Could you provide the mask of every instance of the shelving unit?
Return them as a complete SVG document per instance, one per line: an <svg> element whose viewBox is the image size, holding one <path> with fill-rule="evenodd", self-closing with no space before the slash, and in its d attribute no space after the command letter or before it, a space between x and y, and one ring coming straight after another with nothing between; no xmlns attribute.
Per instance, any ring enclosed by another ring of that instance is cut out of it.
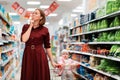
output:
<svg viewBox="0 0 120 80"><path fill-rule="evenodd" d="M2 34L7 36L9 35L5 32L2 32Z"/></svg>
<svg viewBox="0 0 120 80"><path fill-rule="evenodd" d="M11 71L13 70L12 64L8 69L6 73L3 75L1 80L5 80L6 77L10 72Z"/></svg>
<svg viewBox="0 0 120 80"><path fill-rule="evenodd" d="M69 50L70 53L73 53L85 55L92 56L96 57L101 58L112 60L120 62L120 59L118 58L113 57L109 56L100 55L96 54L88 53L84 52L76 51Z"/></svg>
<svg viewBox="0 0 120 80"><path fill-rule="evenodd" d="M9 80L7 79L11 80L11 77L14 70L18 69L19 68L15 68L17 64L19 61L20 60L17 60L16 56L18 53L16 48L18 47L17 44L18 42L14 40L16 39L12 37L17 35L10 34L9 30L10 30L11 25L10 21L11 23L11 19L8 18L10 18L6 11L5 10L5 15L4 12L1 11L0 17L0 30L1 28L0 37L0 76L1 74L0 78L1 76L0 80L7 80L5 79ZM17 62L17 63L15 62L16 60ZM0 9L1 10L1 7Z"/></svg>
<svg viewBox="0 0 120 80"><path fill-rule="evenodd" d="M1 19L5 22L6 22L9 27L10 25L10 23L1 15L0 14L0 19Z"/></svg>
<svg viewBox="0 0 120 80"><path fill-rule="evenodd" d="M120 42L88 42L88 44L120 44Z"/></svg>
<svg viewBox="0 0 120 80"><path fill-rule="evenodd" d="M86 44L83 42L72 42L69 44Z"/></svg>
<svg viewBox="0 0 120 80"><path fill-rule="evenodd" d="M3 42L0 42L0 45L3 45Z"/></svg>
<svg viewBox="0 0 120 80"><path fill-rule="evenodd" d="M112 39L111 42L109 39L105 41L103 40L100 41L99 39L101 39L98 37L102 37L100 35L104 33L107 33L107 37L107 38L111 38L112 37L108 37L108 35L109 35L111 31L112 33L113 31L114 37L116 32L117 33L118 29L120 32L120 24L117 26L113 26L115 25L111 26L111 25L115 19L115 18L119 16L120 18L120 11L117 11L112 13L99 18L88 21L78 26L70 28L70 33L69 38L71 38L71 42L69 43L72 47L68 50L70 53L82 56L94 57L100 59L100 60L105 59L114 61L118 63L120 63L120 54L119 57L112 54L113 55L108 55L111 54L110 51L112 47L112 46L116 45L120 45L120 40L115 39L115 36L113 41ZM116 80L120 80L120 76L119 74L115 75L113 75L109 72L105 72L101 70L97 70L96 68L90 66L86 66L86 65L80 62L81 66L83 66L85 68L95 71L97 73L99 73L103 75L111 78ZM100 25L103 20L110 21L108 20L112 20L108 23L107 22L107 27L105 28L102 27ZM105 50L109 52L110 53L104 54L106 53L102 54L101 55L100 50ZM83 45L87 45L87 51L84 51ZM91 25L92 27L96 27L97 25L97 28L90 29ZM88 50L92 50L97 52L95 53L96 52L91 52ZM77 31L79 27L79 30L82 28L82 31L81 31ZM100 54L97 53L99 52ZM100 27L98 27L99 25ZM89 62L88 64L90 64ZM98 23L99 22L101 23ZM78 49L79 48L81 49ZM117 49L116 50L117 52ZM84 77L83 78L84 80Z"/></svg>
<svg viewBox="0 0 120 80"><path fill-rule="evenodd" d="M15 48L12 48L8 49L4 51L1 52L4 53L14 50L13 49Z"/></svg>
<svg viewBox="0 0 120 80"><path fill-rule="evenodd" d="M120 29L120 26L115 26L117 27L113 27L104 29L97 30L86 32L75 34L69 36L69 37L78 36L84 35L88 34L97 33L103 32L116 30Z"/></svg>
<svg viewBox="0 0 120 80"><path fill-rule="evenodd" d="M120 11L117 11L112 13L99 18L86 22L85 24L89 24L89 23L103 19L114 17L120 15Z"/></svg>
<svg viewBox="0 0 120 80"><path fill-rule="evenodd" d="M6 61L2 61L2 65L0 66L5 66L13 57L14 59L14 53L13 55L9 57Z"/></svg>
<svg viewBox="0 0 120 80"><path fill-rule="evenodd" d="M72 72L78 75L85 80L89 80L83 76L78 74L78 73L74 71Z"/></svg>
<svg viewBox="0 0 120 80"><path fill-rule="evenodd" d="M114 12L112 13L99 18L89 21L81 25L74 27L73 27L69 29L74 29L78 27L83 26L92 22L97 21L103 19L114 17L120 15L120 11L116 11L118 12Z"/></svg>
<svg viewBox="0 0 120 80"><path fill-rule="evenodd" d="M101 71L89 66L87 66L84 64L80 63L81 65L82 66L89 69L93 70L99 73L107 76L118 80L120 79L120 76L110 74L110 73L105 72Z"/></svg>
<svg viewBox="0 0 120 80"><path fill-rule="evenodd" d="M120 42L88 42L87 44L120 44ZM72 42L69 44L86 44L84 42Z"/></svg>

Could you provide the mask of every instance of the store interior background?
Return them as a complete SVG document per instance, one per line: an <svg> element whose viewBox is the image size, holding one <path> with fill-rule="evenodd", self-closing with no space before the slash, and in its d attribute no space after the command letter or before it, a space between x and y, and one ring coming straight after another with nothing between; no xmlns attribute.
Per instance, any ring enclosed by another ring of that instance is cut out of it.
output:
<svg viewBox="0 0 120 80"><path fill-rule="evenodd" d="M22 59L23 52L24 48L24 43L20 42L21 31L24 24L29 23L30 20L24 17L24 13L20 15L17 11L12 8L12 4L17 1L20 5L22 7L27 11L34 11L36 7L37 8L40 8L44 10L48 8L52 3L54 1L58 3L59 7L53 12L50 15L46 16L46 21L45 26L49 29L51 41L51 45L53 56L54 54L55 59L60 56L60 51L64 49L65 49L69 50L71 58L80 62L82 67L80 67L77 71L80 75L80 76L75 73L77 77L81 77L85 80L91 80L94 76L94 80L120 80L120 69L119 71L120 65L120 58L120 54L118 54L117 53L119 52L120 53L119 46L120 42L119 44L120 39L116 38L118 40L112 40L112 35L109 36L110 39L108 39L104 36L100 35L98 36L99 33L112 31L110 34L113 32L114 34L117 33L119 34L116 29L120 29L120 23L109 24L109 26L111 26L114 28L109 28L108 26L103 28L102 27L97 30L98 26L97 28L92 28L99 25L100 27L99 21L111 19L109 20L114 21L112 18L114 18L117 16L119 16L120 12L117 13L111 12L108 15L107 11L108 7L104 7L107 5L108 1L120 2L119 0L0 0L0 6L1 4L0 9L0 18L2 22L0 20L0 26L4 26L0 28L0 41L1 39L0 46L0 51L1 55L0 60L0 80L14 80L15 78L16 73L20 70ZM118 48L116 55L108 55L108 51L112 50L112 47L116 47ZM9 15L10 16L6 18L6 12L4 15L2 11L1 11L3 6L5 10ZM95 15L97 15L93 18L97 18L99 19L92 22L92 17L93 19L92 13L96 12ZM97 50L101 50L106 54L98 55L99 51ZM33 1L32 3L37 1L37 3L35 4L28 4L29 1ZM111 4L112 6L109 10L110 11L115 7L117 6L113 6L115 4ZM106 65L100 64L101 63L108 62ZM102 66L108 66L105 70ZM87 25L91 26L93 27L86 28ZM113 66L109 66L111 65L109 63L114 63ZM115 29L114 26L119 26ZM116 12L119 11L120 9L119 7L119 10L116 10ZM86 43L86 42L92 42L87 44ZM99 41L96 41L98 37ZM100 66L96 68L99 65L97 64L102 65ZM9 21L6 19L9 18ZM100 39L101 36L103 39ZM6 29L6 25L8 25L7 27ZM117 37L120 35L116 35ZM106 39L105 41L104 39L105 37ZM91 51L89 50L87 49L91 49ZM103 16L107 15L106 17ZM86 32L89 31L91 32ZM102 33L105 34L107 33ZM103 60L106 59L108 60Z"/></svg>
<svg viewBox="0 0 120 80"><path fill-rule="evenodd" d="M72 28L75 20L77 22L76 25L80 25L79 20L79 16L82 14L86 14L94 10L100 6L105 5L106 0L102 1L98 0L30 0L31 1L35 1L38 3L36 4L27 4L28 0L20 1L22 0L10 0L12 1L5 0L1 0L0 2L3 6L7 12L8 12L12 19L12 23L10 24L14 25L17 33L18 34L17 37L20 37L20 35L22 28L24 24L29 23L29 20L25 18L24 17L25 12L21 15L18 14L16 9L16 12L11 6L14 2L18 2L19 3L21 7L25 8L25 11L34 11L36 7L37 8L40 8L44 10L48 8L52 3L54 1L56 1L59 5L59 7L52 13L46 17L46 22L45 26L48 27L50 34L51 38L53 37L51 36L56 36L56 34L61 34L65 35L65 33L69 33L68 30L63 29L63 27L68 27L69 30L71 26ZM66 40L66 37L64 37L64 40ZM57 43L56 41L52 41L55 43L55 42ZM56 46L56 44L53 45ZM59 51L58 53L60 53Z"/></svg>

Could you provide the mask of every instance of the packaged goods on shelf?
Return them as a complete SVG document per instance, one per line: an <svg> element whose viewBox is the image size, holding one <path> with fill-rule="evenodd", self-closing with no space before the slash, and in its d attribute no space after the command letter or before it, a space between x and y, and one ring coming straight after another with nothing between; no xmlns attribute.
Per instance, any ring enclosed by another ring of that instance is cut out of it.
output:
<svg viewBox="0 0 120 80"><path fill-rule="evenodd" d="M106 8L107 7L103 6L99 8L95 11L96 13L96 18L99 18L106 15Z"/></svg>
<svg viewBox="0 0 120 80"><path fill-rule="evenodd" d="M89 63L91 67L95 67L99 65L100 63L100 59L92 56L90 56L90 58Z"/></svg>
<svg viewBox="0 0 120 80"><path fill-rule="evenodd" d="M3 15L5 12L5 10L3 6L1 4L0 7L0 15Z"/></svg>
<svg viewBox="0 0 120 80"><path fill-rule="evenodd" d="M10 34L10 31L11 31L15 31L10 28L10 23L8 22L11 22L11 19L9 15L5 10L1 4L0 7L0 31L1 29L0 36L0 40L2 44L0 44L0 54L1 52L0 59L0 80L6 80L6 79L10 80L11 78L10 79L11 75L14 61L13 59L16 59L14 55L15 55L16 52L15 49L17 45L15 44L18 44L14 41L15 39L15 34L14 36ZM12 33L14 32L11 32Z"/></svg>
<svg viewBox="0 0 120 80"><path fill-rule="evenodd" d="M90 21L96 18L96 12L94 11L95 12L91 12L89 15L89 21Z"/></svg>
<svg viewBox="0 0 120 80"><path fill-rule="evenodd" d="M116 62L109 60L102 59L100 65L96 67L97 69L102 70L106 72L108 72L115 75L118 74L116 75L120 75L119 67L117 66L119 66L118 63L119 62Z"/></svg>
<svg viewBox="0 0 120 80"><path fill-rule="evenodd" d="M81 25L79 27L70 30L73 31L71 38L72 38L77 38L73 40L75 41L73 43L72 39L71 40L72 47L70 48L70 52L74 54L80 54L78 55L83 56L87 55L89 58L88 62L85 58L82 57L80 60L81 65L80 67L84 68L83 73L81 68L81 74L80 72L80 68L76 70L78 71L78 73L89 80L89 77L91 77L91 74L86 71L92 70L95 75L93 76L92 76L94 80L98 80L102 79L109 80L119 80L120 78L120 72L119 68L120 58L120 39L119 35L120 29L120 15L119 17L120 11L119 13L120 7L120 0L107 0L107 4L100 7L96 10L94 10L95 12L88 13L80 16L80 21ZM81 26L82 32L78 34L77 31L78 28L80 28ZM80 38L80 39L78 42L77 39ZM83 42L85 43L81 43L81 41ZM76 55L74 58L77 57ZM83 45L80 45L81 44Z"/></svg>
<svg viewBox="0 0 120 80"><path fill-rule="evenodd" d="M85 23L85 17L84 19L85 15L80 15L80 23L81 25Z"/></svg>

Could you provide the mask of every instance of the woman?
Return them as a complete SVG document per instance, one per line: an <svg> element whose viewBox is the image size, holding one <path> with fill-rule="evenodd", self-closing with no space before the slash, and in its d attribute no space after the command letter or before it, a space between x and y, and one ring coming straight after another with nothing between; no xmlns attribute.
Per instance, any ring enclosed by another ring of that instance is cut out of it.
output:
<svg viewBox="0 0 120 80"><path fill-rule="evenodd" d="M44 12L40 9L36 9L33 13L32 15L32 19L30 23L31 24L25 24L23 27L21 35L21 41L25 43L25 48L23 57L22 66L21 76L21 80L50 80L50 76L48 63L47 56L48 54L49 60L50 60L53 67L57 67L58 66L53 60L52 54L51 51L50 44L49 33L47 28L43 26L45 23L45 16Z"/></svg>

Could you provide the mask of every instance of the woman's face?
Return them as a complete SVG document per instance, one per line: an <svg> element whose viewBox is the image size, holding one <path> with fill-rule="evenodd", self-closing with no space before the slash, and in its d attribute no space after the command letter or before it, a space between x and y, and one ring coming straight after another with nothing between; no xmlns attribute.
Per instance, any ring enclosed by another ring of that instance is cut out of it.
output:
<svg viewBox="0 0 120 80"><path fill-rule="evenodd" d="M36 9L32 14L32 20L36 21L40 21L42 18L42 17L39 10Z"/></svg>

